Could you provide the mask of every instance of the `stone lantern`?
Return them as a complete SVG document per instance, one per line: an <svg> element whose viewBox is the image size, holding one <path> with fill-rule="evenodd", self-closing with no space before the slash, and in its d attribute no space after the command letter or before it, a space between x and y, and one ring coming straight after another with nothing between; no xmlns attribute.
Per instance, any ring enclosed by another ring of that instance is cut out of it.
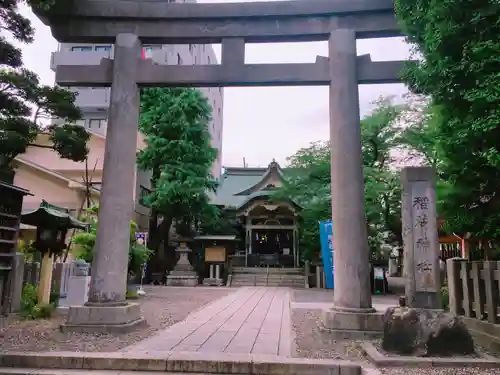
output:
<svg viewBox="0 0 500 375"><path fill-rule="evenodd" d="M66 247L65 242L67 231L72 228L82 229L86 229L87 224L77 220L69 214L69 210L52 205L43 200L39 208L23 214L21 218L21 222L28 225L37 226L37 232L34 247L42 253L42 260L40 272L40 280L38 288L38 302L48 304L50 300L50 294L54 256L60 255Z"/></svg>

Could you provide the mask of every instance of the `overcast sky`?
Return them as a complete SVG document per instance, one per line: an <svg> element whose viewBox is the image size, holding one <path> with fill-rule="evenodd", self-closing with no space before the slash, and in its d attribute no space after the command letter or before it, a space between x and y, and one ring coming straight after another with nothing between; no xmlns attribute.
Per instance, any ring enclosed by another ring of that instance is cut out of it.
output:
<svg viewBox="0 0 500 375"><path fill-rule="evenodd" d="M285 164L285 159L300 148L305 147L311 142L328 139L328 87L299 87L267 88L224 88L224 97L223 166L243 166L243 157L250 166L267 166L274 157L280 164ZM328 56L327 42L315 43L261 44L246 45L246 63L259 63L314 62L317 55ZM44 25L26 8L22 8L22 12L31 19L36 30L35 43L22 47L25 66L38 74L44 83L54 84L54 73L50 68L50 54L57 49L57 42L51 35L49 28ZM401 38L359 40L357 46L358 55L369 53L375 61L409 59L409 48ZM360 85L360 108L362 116L372 109L371 103L379 97L391 95L400 96L407 91L402 84L390 84L386 85ZM243 0L198 0L198 2L248 2ZM220 48L216 47L216 53L220 57Z"/></svg>

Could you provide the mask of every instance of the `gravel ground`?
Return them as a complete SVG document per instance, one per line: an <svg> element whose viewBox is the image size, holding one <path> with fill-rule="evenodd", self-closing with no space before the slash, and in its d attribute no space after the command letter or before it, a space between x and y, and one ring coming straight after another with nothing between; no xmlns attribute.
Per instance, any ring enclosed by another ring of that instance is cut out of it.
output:
<svg viewBox="0 0 500 375"><path fill-rule="evenodd" d="M230 293L230 290L223 288L218 289L212 288L185 288L151 287L146 289L148 292L147 296L140 299L142 316L146 319L148 326L128 334L117 335L105 334L82 334L76 333L64 334L59 331L59 325L64 322L64 317L56 316L49 320L26 321L11 317L7 321L8 327L2 330L2 337L0 337L0 351L68 351L107 352L116 351L148 337L156 332L184 319L189 314L198 310L203 306Z"/></svg>
<svg viewBox="0 0 500 375"><path fill-rule="evenodd" d="M319 329L320 310L293 309L292 314L292 324L295 335L295 342L296 356L306 358L315 358L362 361L366 363L366 360L359 346L359 342L346 340L334 341L327 334Z"/></svg>
<svg viewBox="0 0 500 375"><path fill-rule="evenodd" d="M318 358L344 360L350 360L362 362L366 367L374 367L364 356L360 348L360 341L351 341L347 340L337 341L333 341L329 338L327 333L322 332L319 328L320 310L294 309L292 313L292 323L295 335L296 357L309 358ZM500 369L460 368L424 368L420 369L410 368L380 368L381 374L386 375L481 375L485 374L492 375L500 375Z"/></svg>

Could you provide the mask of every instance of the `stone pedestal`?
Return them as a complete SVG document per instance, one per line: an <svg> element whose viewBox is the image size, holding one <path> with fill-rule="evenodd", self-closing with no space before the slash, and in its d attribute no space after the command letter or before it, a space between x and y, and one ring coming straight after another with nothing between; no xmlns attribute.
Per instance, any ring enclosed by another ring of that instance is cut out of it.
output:
<svg viewBox="0 0 500 375"><path fill-rule="evenodd" d="M329 42L330 90L330 124L332 195L332 215L334 259L335 268L334 281L334 307L323 312L322 326L333 334L344 336L362 336L381 333L383 328L382 314L376 314L371 301L369 254L364 206L364 186L361 144L356 53L356 38L354 30L340 29L332 31Z"/></svg>
<svg viewBox="0 0 500 375"><path fill-rule="evenodd" d="M85 304L88 300L90 281L90 276L71 276L68 282L67 306L81 306Z"/></svg>
<svg viewBox="0 0 500 375"><path fill-rule="evenodd" d="M96 243L92 267L89 300L84 306L73 306L69 308L66 324L61 327L63 331L88 332L128 332L145 321L140 315L139 305L126 302L126 294L128 259L128 251L130 240L130 221L133 216L134 204L133 200L135 184L136 154L139 113L139 89L136 82L138 68L141 57L141 44L137 36L132 34L118 34L116 38L112 75L112 81L105 151Z"/></svg>
<svg viewBox="0 0 500 375"><path fill-rule="evenodd" d="M140 305L135 303L121 302L123 303L93 303L89 302L82 306L71 306L68 311L66 323L60 326L62 332L68 332L91 333L95 332L119 334L129 332L143 325L145 321L140 314Z"/></svg>
<svg viewBox="0 0 500 375"><path fill-rule="evenodd" d="M181 245L175 250L179 255L179 259L177 263L174 268L167 277L167 286L191 286L193 287L198 285L198 277L193 267L189 262L188 255L192 250L187 247L185 243L181 243Z"/></svg>

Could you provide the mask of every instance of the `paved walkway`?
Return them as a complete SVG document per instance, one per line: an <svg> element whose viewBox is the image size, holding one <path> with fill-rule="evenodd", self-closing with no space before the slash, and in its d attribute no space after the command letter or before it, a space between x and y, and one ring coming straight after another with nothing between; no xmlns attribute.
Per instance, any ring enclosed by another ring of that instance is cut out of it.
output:
<svg viewBox="0 0 500 375"><path fill-rule="evenodd" d="M124 349L127 352L150 351L177 351L192 352L199 351L216 353L265 354L291 357L291 341L290 292L289 288L245 287L239 289L235 292L214 302L207 307L190 315L184 320L151 337Z"/></svg>

